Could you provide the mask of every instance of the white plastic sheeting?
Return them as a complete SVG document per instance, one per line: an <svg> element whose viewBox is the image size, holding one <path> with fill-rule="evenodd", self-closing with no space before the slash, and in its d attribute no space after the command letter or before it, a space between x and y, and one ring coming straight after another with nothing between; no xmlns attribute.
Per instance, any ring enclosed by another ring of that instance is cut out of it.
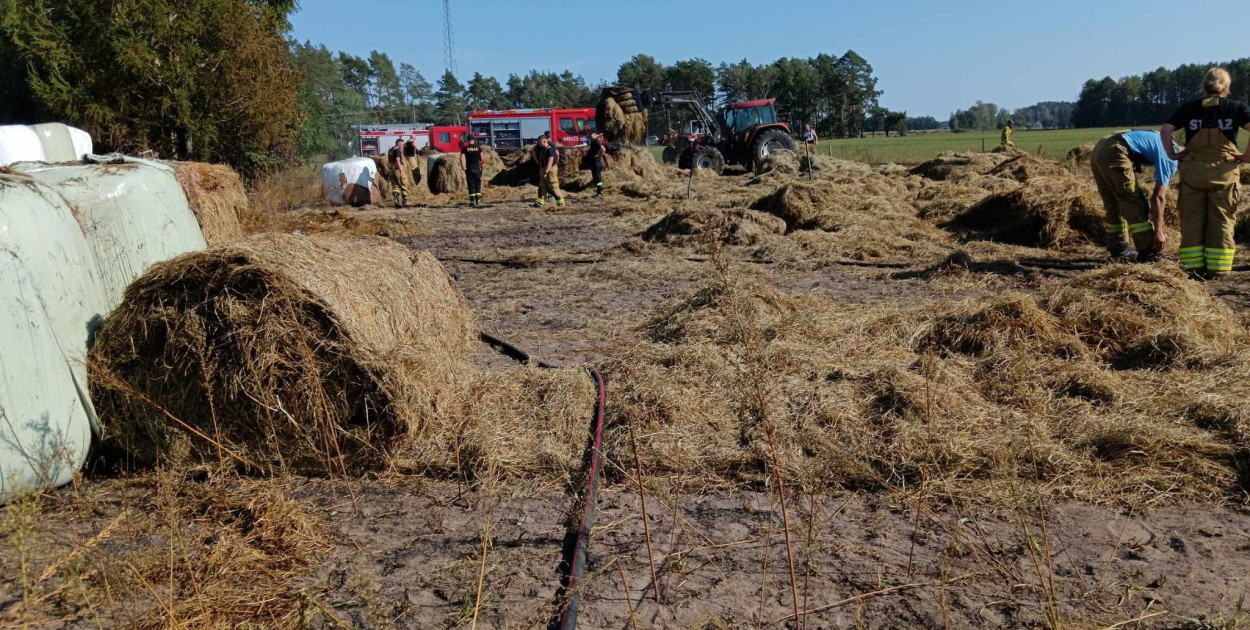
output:
<svg viewBox="0 0 1250 630"><path fill-rule="evenodd" d="M79 160L83 155L75 153L75 147L69 131L69 127L60 123L46 123L31 126L31 128L38 136L42 145L44 154L44 161L54 163L70 162Z"/></svg>
<svg viewBox="0 0 1250 630"><path fill-rule="evenodd" d="M74 160L79 160L86 156L94 153L94 147L92 137L84 130L73 127L67 127L72 143L74 151Z"/></svg>
<svg viewBox="0 0 1250 630"><path fill-rule="evenodd" d="M29 127L21 125L0 126L0 166L6 166L16 162L32 161L37 162L46 160L42 144L37 133Z"/></svg>
<svg viewBox="0 0 1250 630"><path fill-rule="evenodd" d="M104 291L108 311L119 304L125 288L151 265L191 251L203 250L207 245L200 227L176 178L172 167L153 161L117 156L89 156L92 163L60 166L18 164L34 179L53 188L75 208Z"/></svg>
<svg viewBox="0 0 1250 630"><path fill-rule="evenodd" d="M71 210L54 190L23 177L0 174L0 504L20 492L66 483L85 460L95 420L87 388L86 355L90 336L105 310L105 300L88 244Z"/></svg>
<svg viewBox="0 0 1250 630"><path fill-rule="evenodd" d="M380 192L376 182L377 166L371 158L356 157L340 161L324 164L321 171L323 195L327 202L334 206L348 205L359 206L380 202Z"/></svg>

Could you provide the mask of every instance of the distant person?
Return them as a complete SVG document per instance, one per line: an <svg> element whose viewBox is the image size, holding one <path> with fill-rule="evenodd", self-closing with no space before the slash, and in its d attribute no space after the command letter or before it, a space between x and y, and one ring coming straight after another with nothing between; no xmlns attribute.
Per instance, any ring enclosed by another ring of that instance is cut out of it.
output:
<svg viewBox="0 0 1250 630"><path fill-rule="evenodd" d="M817 134L810 124L804 124L803 140L805 144L814 145L818 142L818 138Z"/></svg>
<svg viewBox="0 0 1250 630"><path fill-rule="evenodd" d="M1161 137L1171 159L1178 160L1181 178L1178 206L1181 228L1179 253L1182 266L1195 277L1201 279L1219 277L1231 273L1235 250L1234 236L1235 216L1239 199L1239 163L1249 161L1248 152L1238 151L1239 129L1250 129L1250 104L1230 99L1231 77L1225 69L1216 67L1208 71L1203 81L1204 97L1181 106L1161 128ZM1176 129L1185 129L1184 150L1177 151L1173 143L1173 134Z"/></svg>
<svg viewBox="0 0 1250 630"><path fill-rule="evenodd" d="M1014 121L1009 120L1003 128L1000 139L1000 146L1003 148L1014 148L1013 133L1014 135Z"/></svg>
<svg viewBox="0 0 1250 630"><path fill-rule="evenodd" d="M407 197L408 193L403 175L405 164L403 153L404 140L397 138L394 145L388 152L388 164L390 168L389 179L392 186L392 196L396 207L402 207L407 205Z"/></svg>
<svg viewBox="0 0 1250 630"><path fill-rule="evenodd" d="M533 207L544 207L547 196L554 196L556 200L556 206L565 206L565 201L559 191L560 184L558 176L558 152L556 148L551 142L548 135L543 135L534 150L533 155L539 170L538 193Z"/></svg>
<svg viewBox="0 0 1250 630"><path fill-rule="evenodd" d="M468 187L470 207L476 207L480 206L483 169L484 161L482 149L476 136L470 135L461 150L460 161L462 167L465 172Z"/></svg>
<svg viewBox="0 0 1250 630"><path fill-rule="evenodd" d="M593 130L590 134L590 140L587 153L587 158L590 162L592 177L596 190L595 198L599 198L603 197L604 185L603 177L604 163L606 156L606 151L603 142L603 134Z"/></svg>
<svg viewBox="0 0 1250 630"><path fill-rule="evenodd" d="M1169 157L1160 134L1152 131L1131 131L1112 134L1101 139L1091 153L1090 166L1105 208L1106 246L1113 259L1152 262L1160 258L1167 239L1162 225L1168 185L1177 169L1177 162ZM1155 185L1148 201L1136 178L1136 172L1144 165L1154 166ZM1131 250L1125 239L1126 226L1136 251Z"/></svg>

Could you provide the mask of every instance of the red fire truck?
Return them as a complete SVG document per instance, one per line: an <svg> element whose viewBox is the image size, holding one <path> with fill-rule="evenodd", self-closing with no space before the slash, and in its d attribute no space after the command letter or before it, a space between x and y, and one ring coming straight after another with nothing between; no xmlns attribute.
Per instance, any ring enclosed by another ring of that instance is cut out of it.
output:
<svg viewBox="0 0 1250 630"><path fill-rule="evenodd" d="M465 126L433 126L422 124L399 124L395 125L373 125L357 127L359 155L366 157L385 154L395 143L396 139L407 141L411 137L415 136L418 149L430 146L443 153L455 153L460 151L462 140L469 129Z"/></svg>
<svg viewBox="0 0 1250 630"><path fill-rule="evenodd" d="M588 141L588 134L596 128L595 108L547 108L543 109L530 109L475 111L468 115L469 131L479 138L481 142L492 146L499 152L518 151L537 142L544 133L550 132L555 143L561 146L576 146Z"/></svg>

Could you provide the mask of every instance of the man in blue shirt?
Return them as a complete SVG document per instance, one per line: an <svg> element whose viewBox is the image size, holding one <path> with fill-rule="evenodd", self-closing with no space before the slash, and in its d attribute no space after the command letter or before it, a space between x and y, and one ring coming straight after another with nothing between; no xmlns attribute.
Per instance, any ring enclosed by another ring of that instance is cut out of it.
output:
<svg viewBox="0 0 1250 630"><path fill-rule="evenodd" d="M1129 131L1106 136L1097 144L1091 156L1091 167L1106 213L1107 248L1114 259L1152 262L1160 258L1167 239L1163 226L1163 216L1168 185L1177 168L1177 162L1169 158L1159 133L1151 131ZM1135 176L1142 166L1154 166L1155 187L1148 201ZM1126 229L1132 239L1136 252L1130 248L1124 237Z"/></svg>

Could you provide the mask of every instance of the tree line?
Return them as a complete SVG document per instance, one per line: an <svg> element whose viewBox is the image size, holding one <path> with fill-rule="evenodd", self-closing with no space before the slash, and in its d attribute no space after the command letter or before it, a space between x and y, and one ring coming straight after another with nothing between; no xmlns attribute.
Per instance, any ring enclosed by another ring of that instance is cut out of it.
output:
<svg viewBox="0 0 1250 630"><path fill-rule="evenodd" d="M1160 68L1143 74L1114 79L1110 77L1091 79L1083 85L1072 119L1077 127L1124 127L1162 124L1172 112L1182 104L1202 96L1202 82L1207 69L1217 65L1226 68L1232 76L1232 98L1250 101L1250 57L1225 63L1185 64L1172 69Z"/></svg>
<svg viewBox="0 0 1250 630"><path fill-rule="evenodd" d="M953 111L947 125L952 131L985 131L1003 128L1010 120L1018 127L1025 127L1036 125L1049 129L1060 129L1072 127L1075 103L1058 101L1041 102L1030 106L1009 110L992 103L978 101L969 109Z"/></svg>
<svg viewBox="0 0 1250 630"><path fill-rule="evenodd" d="M415 66L378 51L359 56L289 39L293 0L0 0L0 109L0 121L59 121L88 129L100 148L167 158L229 163L247 177L317 156L340 157L351 153L353 124L412 122L463 123L464 111L478 109L595 105L600 88L570 71L511 74L504 81L475 72L465 80L445 71L431 81ZM784 58L766 64L718 63L695 57L665 65L646 55L636 55L619 66L615 82L643 89L694 90L713 104L776 96L781 112L796 124L810 123L825 137L855 136L871 130L904 130L906 115L879 107L880 91L870 63L852 50L838 56L823 54L808 59Z"/></svg>

